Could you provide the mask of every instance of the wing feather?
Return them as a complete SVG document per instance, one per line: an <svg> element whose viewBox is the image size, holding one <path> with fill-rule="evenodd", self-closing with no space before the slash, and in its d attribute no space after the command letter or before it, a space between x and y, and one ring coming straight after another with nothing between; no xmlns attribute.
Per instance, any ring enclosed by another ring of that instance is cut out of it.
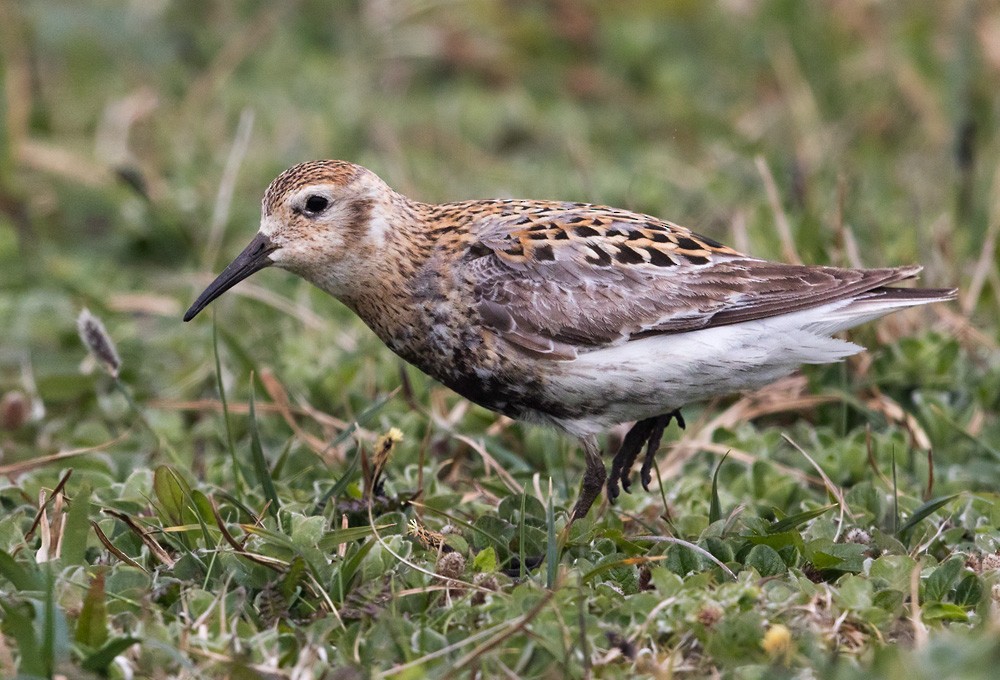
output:
<svg viewBox="0 0 1000 680"><path fill-rule="evenodd" d="M625 211L575 204L551 204L541 209L533 202L530 211L508 206L508 212L480 222L456 273L474 287L478 310L484 323L504 340L533 355L560 360L574 359L579 352L620 344L636 338L657 334L678 333L757 320L878 292L890 284L914 277L921 269L916 266L865 270L785 264L751 258L672 223ZM946 297L949 291L926 291L930 297Z"/></svg>

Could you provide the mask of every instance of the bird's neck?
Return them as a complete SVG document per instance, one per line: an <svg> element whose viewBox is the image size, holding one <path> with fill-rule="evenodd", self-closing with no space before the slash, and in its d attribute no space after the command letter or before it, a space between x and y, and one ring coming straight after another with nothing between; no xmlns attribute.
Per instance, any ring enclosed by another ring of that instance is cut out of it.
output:
<svg viewBox="0 0 1000 680"><path fill-rule="evenodd" d="M425 226L431 206L413 201L394 192L385 202L373 207L371 215L370 241L361 245L354 275L350 277L351 285L337 291L329 290L369 325L383 341L392 346L392 337L405 327L413 328L420 317L414 303L425 263L433 255L435 239Z"/></svg>

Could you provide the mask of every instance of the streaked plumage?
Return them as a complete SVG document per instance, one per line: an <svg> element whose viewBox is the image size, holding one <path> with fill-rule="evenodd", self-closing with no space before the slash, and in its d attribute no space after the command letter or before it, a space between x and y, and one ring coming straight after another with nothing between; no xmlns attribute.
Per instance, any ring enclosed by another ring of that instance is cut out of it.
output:
<svg viewBox="0 0 1000 680"><path fill-rule="evenodd" d="M642 483L648 486L649 468L664 427L689 402L761 386L793 371L799 364L837 361L863 348L830 335L902 308L950 299L955 291L890 287L919 273L918 266L866 270L784 264L750 257L673 223L624 210L589 204L523 200L485 200L426 205L397 194L368 169L341 161L314 161L293 167L275 179L265 193L259 235L189 309L186 321L237 281L272 263L303 277L348 305L397 354L470 400L514 418L552 424L584 440L588 469L573 517L585 515L606 478L594 435L618 423L637 421L614 460L608 491L613 499L620 480L626 488L640 448L647 446Z"/></svg>

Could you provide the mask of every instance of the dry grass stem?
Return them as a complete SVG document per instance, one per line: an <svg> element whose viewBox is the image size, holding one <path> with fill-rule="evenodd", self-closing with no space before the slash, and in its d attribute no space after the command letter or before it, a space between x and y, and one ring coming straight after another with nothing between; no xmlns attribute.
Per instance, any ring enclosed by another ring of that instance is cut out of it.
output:
<svg viewBox="0 0 1000 680"><path fill-rule="evenodd" d="M775 229L780 239L783 260L801 265L802 261L796 249L790 224L782 204L778 188L767 162L763 156L759 155L755 157L755 163L762 178L767 196L775 219Z"/></svg>

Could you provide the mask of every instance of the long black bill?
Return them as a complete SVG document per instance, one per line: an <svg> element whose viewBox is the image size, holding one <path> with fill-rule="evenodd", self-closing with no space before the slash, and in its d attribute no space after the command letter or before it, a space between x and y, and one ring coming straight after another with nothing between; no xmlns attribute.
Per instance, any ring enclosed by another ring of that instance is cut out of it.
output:
<svg viewBox="0 0 1000 680"><path fill-rule="evenodd" d="M201 294L184 315L183 319L186 323L192 319L214 300L239 282L256 272L273 264L268 255L277 248L266 235L259 232L248 245Z"/></svg>

